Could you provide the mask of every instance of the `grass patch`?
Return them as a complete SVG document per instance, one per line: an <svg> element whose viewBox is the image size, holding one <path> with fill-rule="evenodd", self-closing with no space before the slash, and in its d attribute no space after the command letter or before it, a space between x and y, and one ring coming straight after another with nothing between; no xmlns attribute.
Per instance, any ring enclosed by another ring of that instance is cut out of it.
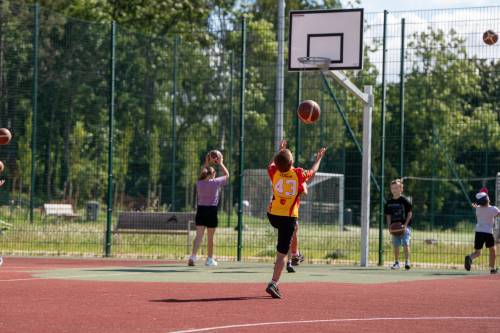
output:
<svg viewBox="0 0 500 333"><path fill-rule="evenodd" d="M7 222L12 226L0 236L0 253L7 254L38 255L56 255L103 256L106 222L103 213L98 221L90 222L81 220L69 221L62 219L43 220L37 212L33 223L28 222L26 210L19 209L11 210L0 207L0 220ZM359 262L360 252L360 227L349 226L348 230L340 231L337 225L314 224L300 224L299 235L299 247L308 262ZM467 225L455 230L412 230L412 261L423 265L440 266L453 266L462 267L464 255L472 251L474 232ZM119 257L185 259L190 249L186 235L169 235L163 234L149 235L121 234L112 236L112 255ZM242 257L247 260L257 260L272 261L275 255L276 233L267 220L245 217L245 228L242 239ZM220 225L216 234L216 256L231 259L237 258L238 233L235 229L237 222L236 214L229 218L224 214L220 214ZM379 256L379 231L371 228L369 238L369 259L372 264L377 264ZM393 261L391 237L385 230L383 236L383 250L385 262ZM487 251L483 251L483 256L475 263L487 267ZM203 243L200 255L204 255L206 247ZM194 239L194 231L190 236Z"/></svg>

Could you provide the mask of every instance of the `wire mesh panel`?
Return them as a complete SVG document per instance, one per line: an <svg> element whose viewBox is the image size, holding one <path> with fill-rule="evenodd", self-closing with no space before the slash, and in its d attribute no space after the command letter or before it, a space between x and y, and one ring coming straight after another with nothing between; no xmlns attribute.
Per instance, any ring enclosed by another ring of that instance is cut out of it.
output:
<svg viewBox="0 0 500 333"><path fill-rule="evenodd" d="M5 126L12 129L15 138L10 145L16 153L9 166L8 203L9 214L5 218L13 226L3 239L8 243L5 250L12 253L57 254L98 254L102 248L103 224L85 215L85 203L90 200L102 200L105 194L106 136L106 126L97 115L107 109L107 80L106 71L109 59L109 36L107 26L74 20L44 9L36 10L32 7L2 6L2 39L5 43L1 55L2 61L11 58L6 52L15 47L17 51L13 58L18 64L1 61L6 72L2 71L2 76L13 70L18 71L17 80L8 82L1 94L7 101L16 95L10 93L11 88L24 95L16 98L19 107L13 107L11 115L5 113ZM55 210L45 209L50 204L57 204L71 210Z"/></svg>
<svg viewBox="0 0 500 333"><path fill-rule="evenodd" d="M135 211L163 214L167 212L193 213L197 208L196 186L207 151L220 149L230 176L219 201L219 226L216 233L216 255L232 261L242 249L243 259L268 260L275 254L276 236L265 216L270 193L266 175L262 173L274 153L279 129L275 125L277 48L275 25L265 14L248 16L245 32L238 14L218 12L201 20L162 32L161 36L148 35L118 24L113 37L110 21L104 24L73 19L45 9L7 3L0 6L0 123L14 133L11 143L0 148L0 159L6 165L3 175L7 181L0 192L0 218L9 229L0 238L1 253L102 255L107 222L115 232L120 214ZM345 73L359 87L373 85L376 102L373 109L370 262L393 261L390 235L386 231L381 202L390 196L388 186L390 179L403 178L405 195L411 198L413 209L412 260L420 266L461 266L465 254L472 250L475 218L470 199L482 187L488 187L492 201L499 199L494 190L500 159L498 115L500 55L498 45L486 45L481 38L486 30L500 31L500 6L492 7L386 13L384 36L384 13L368 13L365 17L363 70ZM351 263L359 262L363 106L339 86L316 71L285 73L283 131L297 167L310 168L320 147L328 147L318 174L310 185L311 194L302 198L299 246L309 260ZM189 253L194 230L187 234L163 233L115 233L111 239L112 256L183 258ZM306 125L297 120L296 108L300 100L313 99L321 106L321 116L315 123ZM240 189L244 192L241 243L238 243L238 206ZM49 205L70 205L64 217L53 213ZM111 86L114 81L115 112L111 118ZM386 46L386 64L382 64L384 38ZM476 261L481 266L487 265L485 255ZM113 63L116 77L111 76ZM115 53L111 52L114 37Z"/></svg>
<svg viewBox="0 0 500 333"><path fill-rule="evenodd" d="M494 179L499 166L494 140L498 133L498 94L491 92L491 76L498 72L498 47L491 47L483 42L482 33L491 28L498 30L499 7L488 7L389 13L387 21L386 83L387 87L386 103L385 170L385 184L395 178L404 178L404 195L411 197L414 211L412 255L413 260L423 265L459 266L463 264L463 256L472 250L474 233L475 216L470 201L481 187L494 188ZM382 68L381 40L383 24L383 15L379 13L367 15L368 43L375 52L369 53L369 59L380 72ZM388 260L393 260L390 235L385 234L383 248ZM374 126L374 147L380 147L380 128ZM486 256L479 259L479 265L486 265ZM380 103L374 117L380 117ZM378 235L373 234L372 242L378 242ZM404 35L401 33L404 19ZM385 197L390 197L390 193L384 193ZM381 207L374 207L375 213Z"/></svg>

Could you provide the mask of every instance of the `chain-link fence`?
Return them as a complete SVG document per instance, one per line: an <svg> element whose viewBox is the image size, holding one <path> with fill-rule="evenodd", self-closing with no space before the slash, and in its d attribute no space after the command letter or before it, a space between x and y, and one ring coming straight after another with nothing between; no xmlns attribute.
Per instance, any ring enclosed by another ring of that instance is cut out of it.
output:
<svg viewBox="0 0 500 333"><path fill-rule="evenodd" d="M204 30L178 31L161 37L145 35L116 25L80 21L37 7L21 7L10 4L0 8L0 125L11 129L14 139L0 149L0 159L7 165L3 175L7 181L0 193L0 218L9 228L0 239L1 254L57 254L176 258L186 258L193 234L150 230L127 233L116 232L120 214L134 211L163 212L193 212L196 205L195 187L204 156L211 149L222 150L231 179L221 195L215 253L220 259L271 260L275 252L275 234L264 216L271 189L264 170L273 154L277 43L273 24L248 17L244 27L239 16L222 20L212 17ZM384 229L379 188L389 198L388 181L401 176L405 181L404 194L411 198L414 209L412 260L423 265L462 265L463 256L472 250L475 218L470 199L482 186L488 187L492 203L495 199L494 184L500 161L499 93L500 47L483 44L482 35L488 29L500 31L500 7L476 8L366 14L364 70L347 73L358 86L374 85L376 101L373 114L372 167L376 182L372 182L370 249L370 263L392 260L391 238ZM286 73L284 130L297 165L309 169L319 146L329 146L316 184L302 201L298 246L310 261L349 263L360 262L361 154L355 141L361 142L363 107L333 81L328 88L319 72ZM300 124L294 112L299 101L305 99L317 100L322 110L320 121L311 125ZM70 204L73 212L58 215L46 204ZM341 105L340 111L331 94Z"/></svg>

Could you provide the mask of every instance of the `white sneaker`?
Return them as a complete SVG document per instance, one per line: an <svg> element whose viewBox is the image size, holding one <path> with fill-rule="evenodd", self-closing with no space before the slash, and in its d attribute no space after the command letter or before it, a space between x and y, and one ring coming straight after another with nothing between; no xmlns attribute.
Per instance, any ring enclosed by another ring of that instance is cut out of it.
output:
<svg viewBox="0 0 500 333"><path fill-rule="evenodd" d="M0 255L0 267L3 263L3 259Z"/></svg>
<svg viewBox="0 0 500 333"><path fill-rule="evenodd" d="M196 256L190 256L188 260L188 266L195 266L195 263L197 259Z"/></svg>
<svg viewBox="0 0 500 333"><path fill-rule="evenodd" d="M400 267L399 262L395 262L391 267L392 270L396 270L400 269Z"/></svg>
<svg viewBox="0 0 500 333"><path fill-rule="evenodd" d="M218 262L214 259L212 257L208 257L206 262L205 265L208 266L217 266L218 264Z"/></svg>

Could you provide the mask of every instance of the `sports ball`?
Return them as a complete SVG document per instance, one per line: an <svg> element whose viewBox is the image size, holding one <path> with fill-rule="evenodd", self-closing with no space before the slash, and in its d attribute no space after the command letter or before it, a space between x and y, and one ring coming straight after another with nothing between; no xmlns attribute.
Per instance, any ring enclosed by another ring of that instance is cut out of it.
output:
<svg viewBox="0 0 500 333"><path fill-rule="evenodd" d="M394 223L390 224L390 226L389 230L392 235L396 236L400 236L404 234L403 224L398 222L396 223Z"/></svg>
<svg viewBox="0 0 500 333"><path fill-rule="evenodd" d="M496 33L492 30L487 30L483 35L483 40L486 44L491 45L495 44L498 40L498 34Z"/></svg>
<svg viewBox="0 0 500 333"><path fill-rule="evenodd" d="M215 163L216 161L221 159L222 155L222 153L218 150L212 150L208 153L210 162Z"/></svg>
<svg viewBox="0 0 500 333"><path fill-rule="evenodd" d="M315 101L311 100L306 100L302 102L301 102L297 110L297 114L299 118L303 123L307 124L311 124L315 122L319 119L321 111L319 105Z"/></svg>
<svg viewBox="0 0 500 333"><path fill-rule="evenodd" d="M6 128L0 128L0 145L5 145L9 143L12 137L11 132Z"/></svg>

